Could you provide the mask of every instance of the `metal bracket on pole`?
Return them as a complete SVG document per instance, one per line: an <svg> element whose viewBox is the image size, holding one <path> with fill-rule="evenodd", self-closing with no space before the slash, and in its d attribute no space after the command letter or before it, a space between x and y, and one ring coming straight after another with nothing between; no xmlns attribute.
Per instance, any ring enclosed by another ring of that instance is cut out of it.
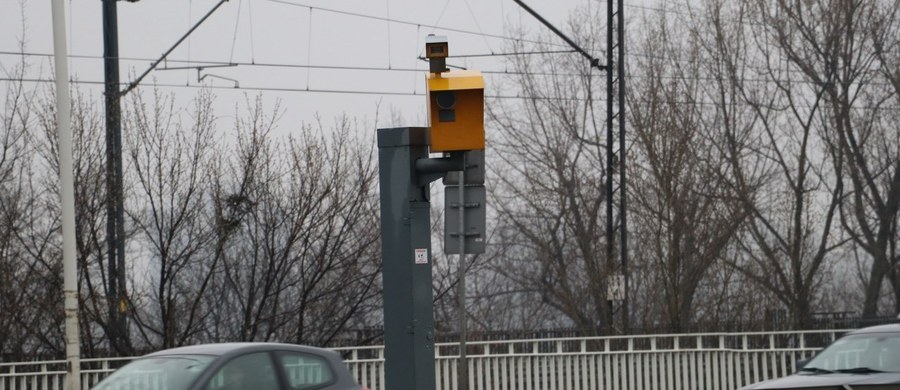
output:
<svg viewBox="0 0 900 390"><path fill-rule="evenodd" d="M461 171L465 168L464 157L464 153L460 152L451 152L447 157L435 158L424 158L416 160L415 167L418 174L418 183L421 185L426 185L436 180L444 177L448 172L455 171Z"/></svg>

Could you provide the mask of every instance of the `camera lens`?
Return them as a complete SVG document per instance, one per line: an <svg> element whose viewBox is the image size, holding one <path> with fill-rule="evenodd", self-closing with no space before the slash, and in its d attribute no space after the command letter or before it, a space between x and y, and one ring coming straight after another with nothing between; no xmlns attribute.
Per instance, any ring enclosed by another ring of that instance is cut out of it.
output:
<svg viewBox="0 0 900 390"><path fill-rule="evenodd" d="M435 100L439 108L444 109L453 109L456 103L456 99L455 94L451 91L440 91L435 95Z"/></svg>

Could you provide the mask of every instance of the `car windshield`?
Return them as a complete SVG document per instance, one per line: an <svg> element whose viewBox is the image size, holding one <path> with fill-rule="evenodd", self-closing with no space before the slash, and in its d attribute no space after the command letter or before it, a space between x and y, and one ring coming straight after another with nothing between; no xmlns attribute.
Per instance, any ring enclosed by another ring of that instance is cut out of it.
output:
<svg viewBox="0 0 900 390"><path fill-rule="evenodd" d="M804 371L824 373L830 371L837 372L863 374L882 372L900 372L900 334L861 334L844 337L824 350L804 366Z"/></svg>
<svg viewBox="0 0 900 390"><path fill-rule="evenodd" d="M155 356L136 360L122 367L92 388L94 390L182 390L188 388L215 357L204 355L172 355L168 356Z"/></svg>

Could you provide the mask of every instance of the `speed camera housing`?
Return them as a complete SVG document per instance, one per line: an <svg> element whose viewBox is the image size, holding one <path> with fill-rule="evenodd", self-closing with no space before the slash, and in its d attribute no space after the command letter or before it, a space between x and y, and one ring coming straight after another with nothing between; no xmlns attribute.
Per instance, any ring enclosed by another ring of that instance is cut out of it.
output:
<svg viewBox="0 0 900 390"><path fill-rule="evenodd" d="M484 81L481 72L468 70L467 71L451 71L440 73L430 73L427 80L428 90L430 129L430 147L432 152L440 152L470 150L483 150L485 146L484 123Z"/></svg>

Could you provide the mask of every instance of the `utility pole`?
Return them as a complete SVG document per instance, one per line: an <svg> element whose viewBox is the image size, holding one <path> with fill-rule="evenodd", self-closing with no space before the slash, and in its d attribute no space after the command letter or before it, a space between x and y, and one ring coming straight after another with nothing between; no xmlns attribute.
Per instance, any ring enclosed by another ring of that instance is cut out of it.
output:
<svg viewBox="0 0 900 390"><path fill-rule="evenodd" d="M626 172L625 101L624 50L624 0L608 0L607 41L606 65L601 64L599 59L593 56L521 0L513 0L589 61L593 68L606 72L607 86L606 181L606 226L607 296L606 331L613 334L616 330L615 315L617 311L621 313L620 332L627 333L629 328L628 287L627 202ZM617 263L616 252L619 248L619 258ZM620 302L619 309L616 309L616 302Z"/></svg>
<svg viewBox="0 0 900 390"><path fill-rule="evenodd" d="M117 0L103 0L103 21L105 86L107 181L107 244L108 248L107 265L107 297L109 314L107 329L111 350L120 355L131 354L131 348L127 324L127 289L125 267L124 194L122 152L121 107L121 98L139 85L141 81L163 61L179 45L208 18L228 0L221 0L140 76L129 84L126 89L120 90L117 14ZM139 0L125 0L129 2L136 2Z"/></svg>
<svg viewBox="0 0 900 390"><path fill-rule="evenodd" d="M378 135L385 342L385 387L397 390L433 390L435 386L435 367L430 205L430 183L444 177L445 191L445 254L460 254L458 283L461 323L458 389L467 389L469 380L466 370L465 315L465 255L484 253L486 224L484 174L484 79L479 71L449 71L446 66L448 43L446 37L431 35L426 40L426 57L431 61L427 78L430 127L378 129ZM430 153L442 153L443 157L429 158ZM457 202L452 201L451 192L457 196Z"/></svg>
<svg viewBox="0 0 900 390"><path fill-rule="evenodd" d="M103 0L103 27L105 83L106 139L107 230L107 257L108 309L109 315L107 327L111 350L120 355L130 353L126 320L127 296L125 272L123 184L120 91L117 15L117 0Z"/></svg>
<svg viewBox="0 0 900 390"><path fill-rule="evenodd" d="M615 330L615 303L619 302L618 312L622 315L618 330L621 333L628 333L629 325L628 296L627 201L626 171L625 104L624 46L624 29L623 0L608 0L607 39L607 175L607 253L610 290L608 299L611 330ZM616 246L618 238L619 261L616 262Z"/></svg>
<svg viewBox="0 0 900 390"><path fill-rule="evenodd" d="M61 203L61 218L63 237L64 303L65 321L66 389L81 389L80 366L80 335L78 317L77 257L75 223L74 179L73 164L69 76L67 58L65 10L65 3L61 0L53 0L51 4L53 33L56 94L56 115L58 138L60 199Z"/></svg>

